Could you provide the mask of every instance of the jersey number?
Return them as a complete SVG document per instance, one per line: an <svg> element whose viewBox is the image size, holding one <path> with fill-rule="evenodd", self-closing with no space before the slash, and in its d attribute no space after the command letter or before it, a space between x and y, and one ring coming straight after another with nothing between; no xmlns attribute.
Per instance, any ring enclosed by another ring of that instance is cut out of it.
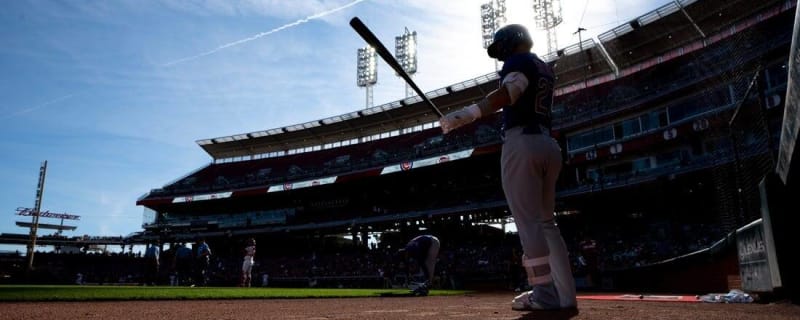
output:
<svg viewBox="0 0 800 320"><path fill-rule="evenodd" d="M540 78L537 85L537 90L535 100L535 112L544 116L549 117L553 101L553 86L551 82L544 78Z"/></svg>

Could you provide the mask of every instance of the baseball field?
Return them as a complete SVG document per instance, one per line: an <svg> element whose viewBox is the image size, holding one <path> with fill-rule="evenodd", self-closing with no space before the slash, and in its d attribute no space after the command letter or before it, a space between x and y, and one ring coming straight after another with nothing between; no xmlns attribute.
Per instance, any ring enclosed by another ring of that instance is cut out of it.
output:
<svg viewBox="0 0 800 320"><path fill-rule="evenodd" d="M491 292L433 290L428 297L380 297L385 292L404 293L404 290L352 289L219 288L145 287L77 286L0 286L0 319L240 319L244 318L263 319L577 319L607 320L612 319L694 319L713 320L717 319L768 320L800 319L800 306L784 303L721 304L674 302L626 301L580 299L578 311L518 312L510 310L510 301L515 293L509 291Z"/></svg>
<svg viewBox="0 0 800 320"><path fill-rule="evenodd" d="M362 298L388 296L403 296L410 292L406 289L347 289L305 288L249 288L227 287L186 287L164 286L149 287L131 286L55 286L8 285L0 287L0 301L36 302L49 301L120 301L143 300L191 300L214 299L288 299L357 298ZM432 290L428 295L433 296L462 295L469 292L461 290Z"/></svg>

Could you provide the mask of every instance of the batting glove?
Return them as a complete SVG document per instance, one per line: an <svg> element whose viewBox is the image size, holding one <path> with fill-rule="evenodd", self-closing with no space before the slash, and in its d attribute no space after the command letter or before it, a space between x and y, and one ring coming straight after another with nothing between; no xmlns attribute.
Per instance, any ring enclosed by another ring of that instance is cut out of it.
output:
<svg viewBox="0 0 800 320"><path fill-rule="evenodd" d="M472 104L460 110L452 112L446 115L440 119L440 125L444 134L446 134L462 126L470 123L474 121L482 116L481 111L477 104Z"/></svg>

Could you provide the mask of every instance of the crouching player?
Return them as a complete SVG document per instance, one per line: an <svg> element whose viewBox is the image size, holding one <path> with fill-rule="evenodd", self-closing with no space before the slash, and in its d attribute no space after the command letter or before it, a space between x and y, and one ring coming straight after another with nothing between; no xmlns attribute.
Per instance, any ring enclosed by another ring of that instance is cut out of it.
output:
<svg viewBox="0 0 800 320"><path fill-rule="evenodd" d="M440 247L440 242L437 237L430 235L420 235L409 241L405 248L400 249L399 252L404 255L406 259L414 259L417 263L423 274L423 281L419 282L412 282L410 286L413 294L421 296L426 296L428 292L434 277L434 270Z"/></svg>

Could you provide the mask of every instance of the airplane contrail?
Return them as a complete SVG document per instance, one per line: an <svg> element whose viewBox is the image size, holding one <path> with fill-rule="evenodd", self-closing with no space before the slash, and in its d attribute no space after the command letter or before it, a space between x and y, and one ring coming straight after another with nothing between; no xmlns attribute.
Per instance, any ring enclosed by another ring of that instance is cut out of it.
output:
<svg viewBox="0 0 800 320"><path fill-rule="evenodd" d="M68 99L80 93L81 92L76 92L59 97L32 107L27 108L13 112L4 116L0 117L0 119L6 119L10 118L37 110L46 107L50 105L55 104Z"/></svg>
<svg viewBox="0 0 800 320"><path fill-rule="evenodd" d="M355 5L366 0L356 0L345 5L333 9L318 13L296 21L265 32L262 32L250 37L225 44L211 50L195 55L182 58L167 63L161 66L163 67L167 67L213 54L227 48L239 45L280 31L292 27L308 22L311 20L317 19L328 15Z"/></svg>

